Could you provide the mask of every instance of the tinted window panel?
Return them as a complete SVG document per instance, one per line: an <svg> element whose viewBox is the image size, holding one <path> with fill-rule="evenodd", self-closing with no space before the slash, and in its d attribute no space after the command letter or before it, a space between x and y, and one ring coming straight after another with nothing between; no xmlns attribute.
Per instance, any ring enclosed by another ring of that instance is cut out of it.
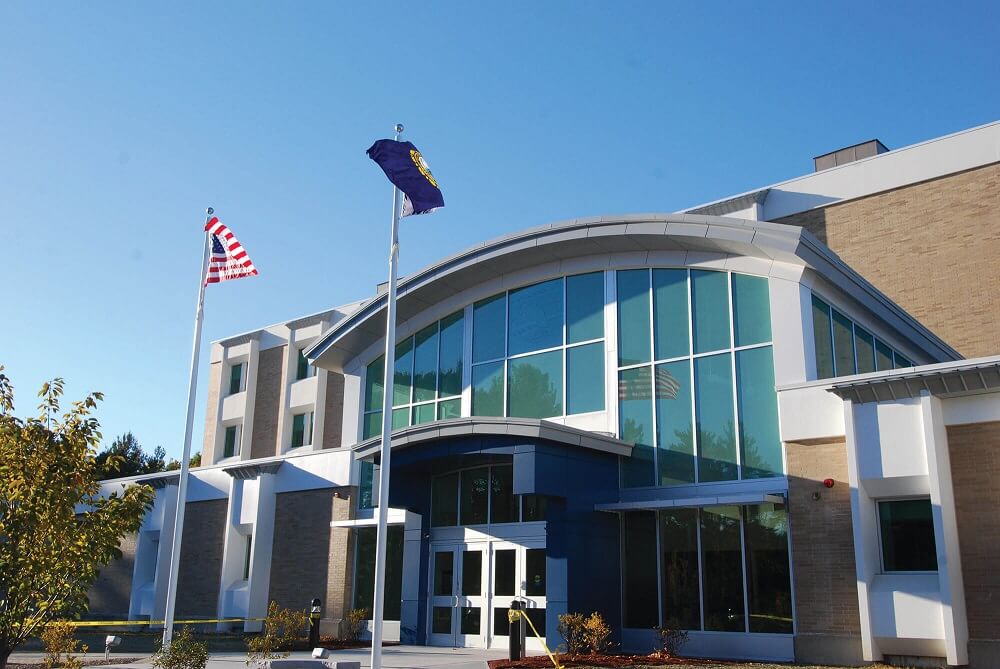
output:
<svg viewBox="0 0 1000 669"><path fill-rule="evenodd" d="M924 499L882 501L878 503L882 550L883 566L885 572L938 571L932 512L930 500Z"/></svg>
<svg viewBox="0 0 1000 669"><path fill-rule="evenodd" d="M439 420L461 417L461 399L453 399L439 402L437 416Z"/></svg>
<svg viewBox="0 0 1000 669"><path fill-rule="evenodd" d="M495 362L474 366L472 372L472 416L503 416L504 404L503 372L504 362Z"/></svg>
<svg viewBox="0 0 1000 669"><path fill-rule="evenodd" d="M817 370L817 378L821 379L834 377L833 348L831 328L830 306L814 296L812 300L812 305L814 336Z"/></svg>
<svg viewBox="0 0 1000 669"><path fill-rule="evenodd" d="M650 280L648 270L628 270L617 272L617 288L619 327L619 365L624 366L650 361Z"/></svg>
<svg viewBox="0 0 1000 669"><path fill-rule="evenodd" d="M787 515L784 506L770 504L746 507L745 525L746 562L751 632L792 634L793 630L789 564L787 546Z"/></svg>
<svg viewBox="0 0 1000 669"><path fill-rule="evenodd" d="M843 376L856 374L853 343L852 321L838 311L833 310L833 330L836 376Z"/></svg>
<svg viewBox="0 0 1000 669"><path fill-rule="evenodd" d="M691 274L693 311L692 327L695 353L700 353L729 348L730 342L728 275L723 272L693 270Z"/></svg>
<svg viewBox="0 0 1000 669"><path fill-rule="evenodd" d="M462 382L464 323L463 312L459 311L442 320L440 324L439 396L444 397L462 394Z"/></svg>
<svg viewBox="0 0 1000 669"><path fill-rule="evenodd" d="M435 419L436 408L434 403L427 404L419 405L413 407L412 412L412 424L417 425L434 421Z"/></svg>
<svg viewBox="0 0 1000 669"><path fill-rule="evenodd" d="M894 365L895 369L912 367L913 363L901 355L897 352L894 352Z"/></svg>
<svg viewBox="0 0 1000 669"><path fill-rule="evenodd" d="M459 473L455 473L432 478L432 509L431 522L432 526L453 526L458 524L458 497Z"/></svg>
<svg viewBox="0 0 1000 669"><path fill-rule="evenodd" d="M656 520L653 512L642 511L623 514L624 533L623 546L624 570L624 595L623 599L624 611L624 627L648 629L658 624L656 545Z"/></svg>
<svg viewBox="0 0 1000 669"><path fill-rule="evenodd" d="M699 480L703 482L737 479L736 450L731 363L730 353L694 359L697 432L697 442L699 454Z"/></svg>
<svg viewBox="0 0 1000 669"><path fill-rule="evenodd" d="M367 439L381 434L382 424L382 411L377 411L371 413L365 414L363 426L363 439Z"/></svg>
<svg viewBox="0 0 1000 669"><path fill-rule="evenodd" d="M374 587L376 527L357 528L357 573L355 579L354 608L366 608L371 612ZM402 577L403 526L389 526L387 536L387 553L390 557L386 563L384 611L386 620L399 620L401 607Z"/></svg>
<svg viewBox="0 0 1000 669"><path fill-rule="evenodd" d="M567 349L567 414L576 414L603 410L605 389L604 376L604 346L603 341Z"/></svg>
<svg viewBox="0 0 1000 669"><path fill-rule="evenodd" d="M876 371L883 371L893 369L893 356L891 348L881 340L875 339L875 349Z"/></svg>
<svg viewBox="0 0 1000 669"><path fill-rule="evenodd" d="M544 418L562 415L562 351L558 350L509 360L508 365L508 388L509 408L508 415L513 417Z"/></svg>
<svg viewBox="0 0 1000 669"><path fill-rule="evenodd" d="M692 397L690 363L686 360L656 366L655 379L656 389L657 433L659 485L670 485L695 482L694 446L692 423Z"/></svg>
<svg viewBox="0 0 1000 669"><path fill-rule="evenodd" d="M771 340L771 326L770 319L768 282L766 278L737 274L733 274L732 279L734 322L734 331L737 346L741 346L767 342Z"/></svg>
<svg viewBox="0 0 1000 669"><path fill-rule="evenodd" d="M491 523L509 523L518 521L517 497L513 493L513 466L493 466L491 470L490 495L490 507Z"/></svg>
<svg viewBox="0 0 1000 669"><path fill-rule="evenodd" d="M566 277L567 303L566 308L567 316L567 344L601 338L604 336L604 272L593 273Z"/></svg>
<svg viewBox="0 0 1000 669"><path fill-rule="evenodd" d="M511 596L515 595L516 575L515 567L516 561L516 550L512 549L502 549L496 551L494 558L495 562L494 573L494 594L500 596Z"/></svg>
<svg viewBox="0 0 1000 669"><path fill-rule="evenodd" d="M623 440L635 444L631 456L621 458L622 478L622 485L626 487L649 486L654 485L653 455L652 380L649 366L620 371L619 382L619 417L620 421L619 432Z"/></svg>
<svg viewBox="0 0 1000 669"><path fill-rule="evenodd" d="M460 486L461 490L460 505L460 525L486 524L487 520L489 482L489 467L481 467L475 469L463 470L460 474Z"/></svg>
<svg viewBox="0 0 1000 669"><path fill-rule="evenodd" d="M872 335L859 326L855 326L855 348L857 360L857 373L868 373L876 371L875 366L874 339Z"/></svg>
<svg viewBox="0 0 1000 669"><path fill-rule="evenodd" d="M782 447L779 432L772 352L772 347L761 347L736 352L737 381L743 478L755 478L781 475L783 471Z"/></svg>
<svg viewBox="0 0 1000 669"><path fill-rule="evenodd" d="M384 388L383 383L384 361L384 356L381 356L367 366L366 370L365 387L365 410L382 409Z"/></svg>
<svg viewBox="0 0 1000 669"><path fill-rule="evenodd" d="M473 309L473 362L502 358L505 354L506 295L501 294L476 303Z"/></svg>
<svg viewBox="0 0 1000 669"><path fill-rule="evenodd" d="M413 402L419 402L435 399L436 395L438 356L438 340L437 323L417 333L414 339L414 358L413 373L414 393Z"/></svg>
<svg viewBox="0 0 1000 669"><path fill-rule="evenodd" d="M709 507L701 510L701 536L704 571L703 588L705 629L709 631L732 631L741 632L745 629L743 593L742 554L739 521L739 507Z"/></svg>
<svg viewBox="0 0 1000 669"><path fill-rule="evenodd" d="M525 551L526 569L526 575L525 592L527 597L546 596L546 557L545 548L539 549L528 549ZM544 633L541 629L540 632Z"/></svg>
<svg viewBox="0 0 1000 669"><path fill-rule="evenodd" d="M687 271L682 269L657 269L652 272L655 337L655 359L664 359L689 355L689 320Z"/></svg>
<svg viewBox="0 0 1000 669"><path fill-rule="evenodd" d="M508 356L559 346L563 341L563 279L557 279L514 290L509 293L509 303Z"/></svg>
<svg viewBox="0 0 1000 669"><path fill-rule="evenodd" d="M408 338L396 346L393 397L393 406L399 406L410 402L413 368L413 338Z"/></svg>
<svg viewBox="0 0 1000 669"><path fill-rule="evenodd" d="M700 630L699 561L697 539L697 509L679 509L659 513L661 538L660 536L663 604L663 619L665 627L681 630Z"/></svg>

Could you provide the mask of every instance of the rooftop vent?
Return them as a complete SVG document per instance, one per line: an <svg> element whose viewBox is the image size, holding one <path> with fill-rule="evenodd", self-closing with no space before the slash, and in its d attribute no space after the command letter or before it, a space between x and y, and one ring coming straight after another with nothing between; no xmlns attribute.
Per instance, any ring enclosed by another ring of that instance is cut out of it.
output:
<svg viewBox="0 0 1000 669"><path fill-rule="evenodd" d="M821 155L814 158L815 173L817 172L863 159L890 151L879 139L874 139L854 145Z"/></svg>

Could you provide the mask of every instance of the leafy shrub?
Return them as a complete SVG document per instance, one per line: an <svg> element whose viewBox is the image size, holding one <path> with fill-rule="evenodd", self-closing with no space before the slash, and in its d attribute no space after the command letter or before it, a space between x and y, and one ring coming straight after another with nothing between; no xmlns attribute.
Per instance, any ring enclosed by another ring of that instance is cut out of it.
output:
<svg viewBox="0 0 1000 669"><path fill-rule="evenodd" d="M584 642L592 654L595 653L602 654L608 651L611 646L610 638L612 631L610 627L599 613L594 612L584 621L583 632L583 636Z"/></svg>
<svg viewBox="0 0 1000 669"><path fill-rule="evenodd" d="M581 653L585 650L585 642L584 638L586 617L582 614L578 613L567 613L558 615L558 621L557 630L564 642L561 647L566 654L571 655L577 655Z"/></svg>
<svg viewBox="0 0 1000 669"><path fill-rule="evenodd" d="M262 633L248 640L248 657L246 664L260 667L268 660L287 657L290 653L287 648L291 646L303 631L307 623L308 617L305 612L282 608L273 600L268 607L268 613L264 621ZM279 652L282 648L287 649Z"/></svg>
<svg viewBox="0 0 1000 669"><path fill-rule="evenodd" d="M369 613L367 609L363 608L356 608L348 612L342 623L343 633L344 639L348 641L358 641L364 622L368 619Z"/></svg>
<svg viewBox="0 0 1000 669"><path fill-rule="evenodd" d="M78 652L87 653L89 648L85 645L80 646L80 642L74 638L75 626L68 621L55 621L47 625L40 635L44 645L44 651L43 668L48 669L54 669L58 667L65 669L82 669L82 660L75 654Z"/></svg>
<svg viewBox="0 0 1000 669"><path fill-rule="evenodd" d="M205 669L209 657L207 643L197 641L189 628L184 627L172 638L170 643L165 649L162 645L152 658L152 664L155 669Z"/></svg>
<svg viewBox="0 0 1000 669"><path fill-rule="evenodd" d="M688 641L688 632L664 627L654 627L657 636L658 648L654 654L660 657L671 658L678 656L680 650Z"/></svg>

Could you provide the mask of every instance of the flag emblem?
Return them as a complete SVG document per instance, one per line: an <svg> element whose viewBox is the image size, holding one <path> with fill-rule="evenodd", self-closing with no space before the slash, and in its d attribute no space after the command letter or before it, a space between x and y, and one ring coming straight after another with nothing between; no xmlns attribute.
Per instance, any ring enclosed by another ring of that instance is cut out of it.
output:
<svg viewBox="0 0 1000 669"><path fill-rule="evenodd" d="M206 285L249 276L256 276L258 272L247 253L231 230L219 221L218 217L214 217L205 225L205 230L210 234L212 246L206 278Z"/></svg>
<svg viewBox="0 0 1000 669"><path fill-rule="evenodd" d="M375 142L367 151L367 155L380 166L389 179L404 195L402 216L425 214L444 206L443 198L437 182L430 170L426 160L412 143L393 140L383 139Z"/></svg>

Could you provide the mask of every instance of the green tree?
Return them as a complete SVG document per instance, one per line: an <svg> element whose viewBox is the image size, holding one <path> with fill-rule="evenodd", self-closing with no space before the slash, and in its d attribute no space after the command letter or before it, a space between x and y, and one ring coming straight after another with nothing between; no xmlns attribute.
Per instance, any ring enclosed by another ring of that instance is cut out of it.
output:
<svg viewBox="0 0 1000 669"><path fill-rule="evenodd" d="M87 593L102 566L121 556L119 545L125 534L138 531L143 515L152 503L153 493L149 486L131 485L107 495L101 494L95 453L101 438L98 420L91 415L102 395L96 392L73 404L70 410L60 415L60 398L63 392L62 378L42 385L38 417L21 419L14 416L14 388L0 365L0 669L5 669L10 653L30 636L35 636L51 621L76 617L87 609Z"/></svg>
<svg viewBox="0 0 1000 669"><path fill-rule="evenodd" d="M192 455L189 461L189 468L201 467L201 452L199 451ZM162 471L172 471L179 470L181 465L177 459L171 458Z"/></svg>
<svg viewBox="0 0 1000 669"><path fill-rule="evenodd" d="M130 431L114 439L111 445L99 453L96 457L96 465L98 469L100 479L105 479L155 473L163 471L167 468L165 457L165 450L157 445L152 455L146 454L137 439Z"/></svg>

